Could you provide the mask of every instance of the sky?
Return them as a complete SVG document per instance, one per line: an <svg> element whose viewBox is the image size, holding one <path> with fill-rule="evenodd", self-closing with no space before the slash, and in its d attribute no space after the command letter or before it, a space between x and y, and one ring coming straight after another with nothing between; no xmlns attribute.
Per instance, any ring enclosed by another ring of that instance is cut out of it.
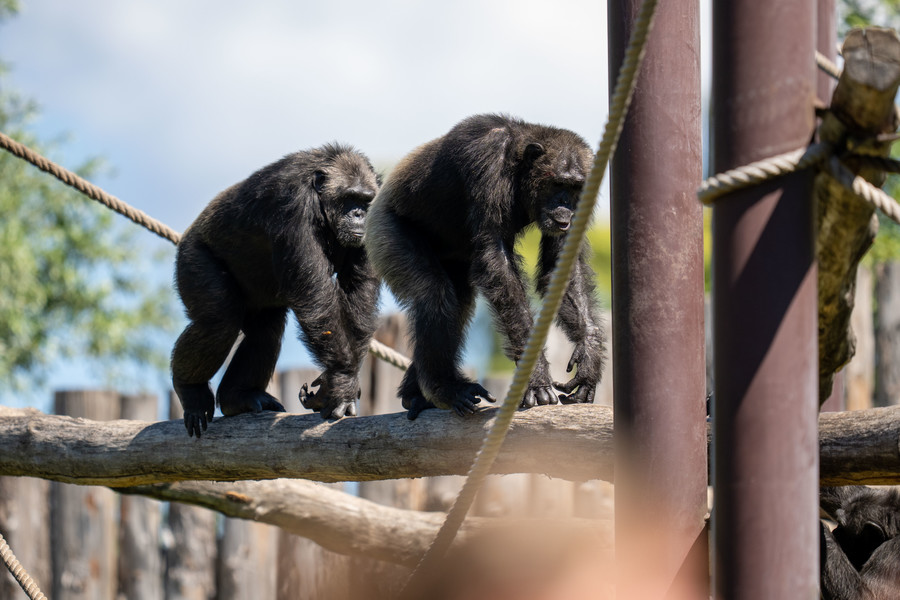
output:
<svg viewBox="0 0 900 600"><path fill-rule="evenodd" d="M32 128L43 140L68 134L62 153L51 158L71 167L94 155L104 157L112 170L93 181L110 193L182 232L216 193L287 153L333 141L348 142L364 152L384 171L411 149L442 134L465 116L483 112L505 112L527 120L572 129L596 148L607 116L606 2L601 0L461 0L442 2L335 0L330 1L258 0L254 2L159 0L87 0L56 2L23 0L20 13L0 25L0 57L12 70L3 80L17 91L37 101L42 111ZM87 386L95 383L85 370L69 366L50 377L52 386ZM303 364L309 360L290 329L280 366ZM149 232L141 238L148 248L161 245ZM600 198L601 210L609 203L605 191Z"/></svg>

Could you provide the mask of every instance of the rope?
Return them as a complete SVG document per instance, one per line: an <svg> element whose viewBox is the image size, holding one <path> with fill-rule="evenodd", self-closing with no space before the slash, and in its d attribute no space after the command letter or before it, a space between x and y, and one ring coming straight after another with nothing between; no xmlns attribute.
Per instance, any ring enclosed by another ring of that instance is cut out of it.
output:
<svg viewBox="0 0 900 600"><path fill-rule="evenodd" d="M29 576L17 559L1 534L0 535L0 556L12 575L31 600L46 600L46 596L41 592L34 580Z"/></svg>
<svg viewBox="0 0 900 600"><path fill-rule="evenodd" d="M31 149L0 132L0 146L14 155L28 162L92 199L128 218L132 221L176 245L180 242L181 235L166 225L111 195L72 172L60 166ZM370 341L369 352L375 356L403 370L407 369L410 363L410 359L374 339Z"/></svg>
<svg viewBox="0 0 900 600"><path fill-rule="evenodd" d="M816 62L819 69L830 76L835 79L839 79L841 74L841 69L827 57L817 50L815 54Z"/></svg>
<svg viewBox="0 0 900 600"><path fill-rule="evenodd" d="M426 573L432 564L443 556L455 538L478 491L489 473L507 433L513 417L521 401L537 360L544 346L549 329L558 311L589 221L609 159L615 150L632 97L658 0L644 0L634 24L634 30L621 67L610 106L610 115L597 153L578 203L572 225L553 273L535 325L530 334L524 351L515 372L511 386L478 453L461 490L437 535L406 583L400 597L407 597L415 591L414 583Z"/></svg>
<svg viewBox="0 0 900 600"><path fill-rule="evenodd" d="M854 174L833 155L824 165L829 174L845 187L853 192L864 201L878 209L894 222L900 224L900 207L892 197L860 176Z"/></svg>
<svg viewBox="0 0 900 600"><path fill-rule="evenodd" d="M698 197L703 204L710 205L721 196L750 186L757 185L775 177L784 175L813 166L825 160L831 151L830 144L818 143L804 149L800 149L755 162L747 165L718 174L705 180L701 185L697 193Z"/></svg>
<svg viewBox="0 0 900 600"><path fill-rule="evenodd" d="M161 237L168 240L177 245L180 239L180 235L169 227L106 192L72 172L58 165L0 132L0 147L27 161L85 195L133 221Z"/></svg>
<svg viewBox="0 0 900 600"><path fill-rule="evenodd" d="M369 352L378 358L402 370L407 370L411 362L409 358L390 347L374 339L370 341Z"/></svg>

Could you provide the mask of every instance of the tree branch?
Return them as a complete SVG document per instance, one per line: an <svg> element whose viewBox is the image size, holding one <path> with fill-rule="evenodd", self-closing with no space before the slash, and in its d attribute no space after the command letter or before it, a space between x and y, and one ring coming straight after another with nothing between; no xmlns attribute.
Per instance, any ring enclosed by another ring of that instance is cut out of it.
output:
<svg viewBox="0 0 900 600"><path fill-rule="evenodd" d="M315 483L299 480L278 479L278 480L230 482L194 481L115 489L119 492L147 496L162 500L183 502L212 509L230 517L246 519L277 526L288 532L310 539L327 549L344 555L361 556L411 567L415 566L437 532L445 517L443 513L424 512L388 507ZM567 527L575 531L596 530L604 540L611 535L611 523L605 520L567 519L554 527ZM455 543L464 543L469 535L489 527L503 527L511 524L508 520L472 517L467 520ZM526 521L532 525L549 522L542 519Z"/></svg>
<svg viewBox="0 0 900 600"><path fill-rule="evenodd" d="M268 413L216 419L201 439L187 437L181 422L95 421L44 414L32 409L0 408L0 475L29 476L72 483L120 487L189 480L277 479L285 477L325 481L364 481L466 473L496 410L487 409L463 420L441 410L426 411L416 421L408 421L403 413L323 422L318 415ZM569 480L612 479L612 411L606 407L587 405L537 407L517 413L493 472L499 473L532 472ZM823 484L900 484L900 406L820 415L821 476Z"/></svg>
<svg viewBox="0 0 900 600"><path fill-rule="evenodd" d="M135 421L96 422L78 418L48 415L32 409L0 408L0 475L32 476L71 483L119 487L187 480L228 480L298 478L327 482L362 481L456 474L465 475L496 411L490 408L463 420L439 409L427 411L413 422L403 413L325 421L315 414L262 413L215 419L200 439L187 437L181 421L150 423ZM517 413L494 473L534 472L570 480L610 479L612 474L612 414L610 408L588 405L539 407Z"/></svg>

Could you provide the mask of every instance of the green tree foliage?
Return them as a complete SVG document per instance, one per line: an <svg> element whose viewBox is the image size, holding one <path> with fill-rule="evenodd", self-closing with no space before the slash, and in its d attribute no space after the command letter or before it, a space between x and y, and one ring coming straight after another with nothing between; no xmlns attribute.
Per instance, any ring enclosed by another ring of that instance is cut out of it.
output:
<svg viewBox="0 0 900 600"><path fill-rule="evenodd" d="M108 369L131 362L165 368L167 350L161 346L160 331L174 329L175 313L169 286L150 287L147 274L148 263L135 236L145 235L138 229L117 221L114 214L9 153L0 152L0 301L0 390L17 390L44 377L56 359L70 357L93 359ZM0 131L52 158L60 143L42 143L27 129L37 112L36 105L0 85ZM92 159L76 170L83 177L95 176L102 164ZM16 0L0 0L0 19L16 13ZM0 64L0 84L6 71Z"/></svg>

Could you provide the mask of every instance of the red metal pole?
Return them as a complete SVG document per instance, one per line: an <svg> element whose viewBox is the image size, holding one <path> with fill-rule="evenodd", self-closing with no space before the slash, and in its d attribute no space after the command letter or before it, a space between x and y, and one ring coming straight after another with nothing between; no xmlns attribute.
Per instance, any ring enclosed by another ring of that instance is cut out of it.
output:
<svg viewBox="0 0 900 600"><path fill-rule="evenodd" d="M616 448L616 553L622 569L618 593L619 598L658 596L676 587L680 597L708 598L708 568L705 549L704 518L707 508L707 450L705 412L704 290L702 209L695 196L702 174L699 13L699 0L671 0L660 3L634 97L611 168L612 202L614 404ZM608 3L610 84L611 92L641 0L612 0ZM683 565L693 546L690 564Z"/></svg>
<svg viewBox="0 0 900 600"><path fill-rule="evenodd" d="M715 598L726 600L789 600L818 598L817 298L811 172L802 172L720 199L713 211L713 289L715 361L714 448L715 502L713 520ZM814 0L734 0L713 5L713 50L714 172L719 172L806 145L812 133L815 74L816 6Z"/></svg>

